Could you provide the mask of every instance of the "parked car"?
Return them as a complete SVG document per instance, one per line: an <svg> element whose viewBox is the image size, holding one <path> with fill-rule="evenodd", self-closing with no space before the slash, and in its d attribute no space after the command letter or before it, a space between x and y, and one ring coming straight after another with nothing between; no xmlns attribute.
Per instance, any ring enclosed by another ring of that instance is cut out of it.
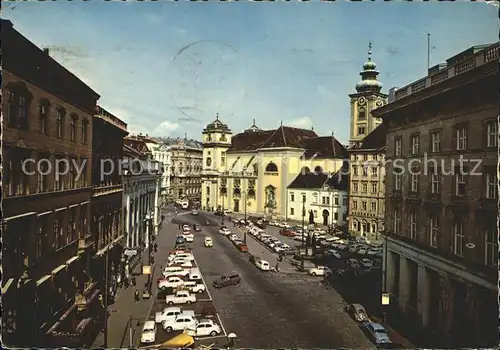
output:
<svg viewBox="0 0 500 350"><path fill-rule="evenodd" d="M391 343L391 341L387 334L386 329L381 325L377 323L368 323L364 325L367 332L372 341L377 345L384 345L390 343Z"/></svg>
<svg viewBox="0 0 500 350"><path fill-rule="evenodd" d="M174 288L179 286L180 285L184 285L189 282L187 281L185 280L185 276L173 275L160 280L158 284L158 289L165 290L169 288ZM190 283L194 284L196 282L190 282Z"/></svg>
<svg viewBox="0 0 500 350"><path fill-rule="evenodd" d="M173 319L168 320L162 323L163 328L168 332L177 331L182 331L186 329L195 329L198 323L194 315L185 315L181 314L179 315Z"/></svg>
<svg viewBox="0 0 500 350"><path fill-rule="evenodd" d="M176 237L176 241L175 244L177 245L186 243L186 240L184 236L181 235Z"/></svg>
<svg viewBox="0 0 500 350"><path fill-rule="evenodd" d="M310 269L309 268L308 274L312 276L324 276L324 275L332 273L332 272L328 267L319 265Z"/></svg>
<svg viewBox="0 0 500 350"><path fill-rule="evenodd" d="M192 253L190 252L179 251L179 252L172 253L169 255L167 260L170 262L171 261L175 259L181 259L190 260L194 260L194 257Z"/></svg>
<svg viewBox="0 0 500 350"><path fill-rule="evenodd" d="M216 288L221 288L233 285L238 285L241 281L241 279L238 273L229 273L231 274L224 275L222 276L218 279L214 281L212 285Z"/></svg>
<svg viewBox="0 0 500 350"><path fill-rule="evenodd" d="M202 230L201 226L199 225L195 225L197 224L193 225L194 231L197 232L201 232Z"/></svg>
<svg viewBox="0 0 500 350"><path fill-rule="evenodd" d="M356 237L356 241L360 243L368 244L372 243L368 240L369 239L363 236L359 237Z"/></svg>
<svg viewBox="0 0 500 350"><path fill-rule="evenodd" d="M358 322L362 323L371 322L364 307L360 304L350 304L346 306L346 311Z"/></svg>
<svg viewBox="0 0 500 350"><path fill-rule="evenodd" d="M358 260L357 260L353 258L347 260L347 264L353 268L360 268L361 266Z"/></svg>
<svg viewBox="0 0 500 350"><path fill-rule="evenodd" d="M189 232L184 232L182 236L185 238L186 242L190 243L194 242L194 236L191 232L187 231Z"/></svg>
<svg viewBox="0 0 500 350"><path fill-rule="evenodd" d="M256 261L255 264L256 267L263 271L269 271L270 269L270 264L266 260L260 259Z"/></svg>
<svg viewBox="0 0 500 350"><path fill-rule="evenodd" d="M363 259L361 259L360 264L365 268L370 268L374 266L373 261L369 259L365 258Z"/></svg>
<svg viewBox="0 0 500 350"><path fill-rule="evenodd" d="M342 259L342 256L338 251L331 249L324 252L325 256L333 256L338 259Z"/></svg>
<svg viewBox="0 0 500 350"><path fill-rule="evenodd" d="M167 264L168 267L173 266L179 266L185 268L190 268L194 267L193 262L190 260L184 259L178 258L180 259L175 259L171 261Z"/></svg>
<svg viewBox="0 0 500 350"><path fill-rule="evenodd" d="M163 323L164 321L168 321L173 320L178 316L182 314L182 315L189 316L195 316L195 314L194 310L184 310L180 307L167 307L163 310L164 311L156 312L155 317L155 323Z"/></svg>
<svg viewBox="0 0 500 350"><path fill-rule="evenodd" d="M231 234L231 232L227 227L223 226L219 229L219 233L223 235L227 235L226 236Z"/></svg>
<svg viewBox="0 0 500 350"><path fill-rule="evenodd" d="M202 283L198 283L194 281L189 281L184 284L181 284L173 288L177 291L182 291L180 290L188 291L191 293L195 293L199 294L203 293L206 289L205 285Z"/></svg>
<svg viewBox="0 0 500 350"><path fill-rule="evenodd" d="M235 234L232 234L227 237L232 241L234 241L240 238Z"/></svg>
<svg viewBox="0 0 500 350"><path fill-rule="evenodd" d="M222 330L220 326L211 319L201 319L198 323L196 327L196 330L195 337L210 336L214 336L218 335L222 333Z"/></svg>
<svg viewBox="0 0 500 350"><path fill-rule="evenodd" d="M190 270L191 269L178 266L170 266L164 268L163 275L165 278L169 276L176 275L187 276L190 272Z"/></svg>
<svg viewBox="0 0 500 350"><path fill-rule="evenodd" d="M293 230L287 229L283 229L279 231L280 235L288 237L293 237L295 236L295 232L291 231Z"/></svg>
<svg viewBox="0 0 500 350"><path fill-rule="evenodd" d="M193 215L198 215L198 212L195 210L194 210L190 213Z"/></svg>
<svg viewBox="0 0 500 350"><path fill-rule="evenodd" d="M156 332L157 328L155 322L153 321L146 321L144 324L141 335L141 343L144 344L151 344L155 342L156 338Z"/></svg>
<svg viewBox="0 0 500 350"><path fill-rule="evenodd" d="M249 251L248 246L244 243L242 242L238 244L237 247L240 252L247 252Z"/></svg>
<svg viewBox="0 0 500 350"><path fill-rule="evenodd" d="M174 294L171 294L166 296L166 301L167 305L180 304L190 304L196 302L196 295L191 293L187 291L178 291Z"/></svg>

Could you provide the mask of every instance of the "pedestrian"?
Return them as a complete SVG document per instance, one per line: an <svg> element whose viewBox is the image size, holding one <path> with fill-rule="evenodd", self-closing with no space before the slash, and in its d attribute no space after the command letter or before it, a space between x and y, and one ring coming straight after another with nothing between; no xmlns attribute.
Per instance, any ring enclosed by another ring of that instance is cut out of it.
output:
<svg viewBox="0 0 500 350"><path fill-rule="evenodd" d="M136 289L134 293L134 302L137 302L135 303L139 302L139 296L140 298L139 291Z"/></svg>
<svg viewBox="0 0 500 350"><path fill-rule="evenodd" d="M158 246L156 242L154 245L154 249L157 250Z"/></svg>
<svg viewBox="0 0 500 350"><path fill-rule="evenodd" d="M124 282L125 288L128 288L129 286L129 281L128 277L125 277Z"/></svg>
<svg viewBox="0 0 500 350"><path fill-rule="evenodd" d="M132 285L135 286L136 286L136 278L134 275L132 278Z"/></svg>

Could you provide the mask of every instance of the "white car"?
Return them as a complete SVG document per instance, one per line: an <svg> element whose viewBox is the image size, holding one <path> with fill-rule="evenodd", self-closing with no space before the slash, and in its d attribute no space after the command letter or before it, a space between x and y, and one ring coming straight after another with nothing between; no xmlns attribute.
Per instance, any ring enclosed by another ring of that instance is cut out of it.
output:
<svg viewBox="0 0 500 350"><path fill-rule="evenodd" d="M331 271L328 267L324 266L317 266L310 269L309 268L308 274L314 276L323 276L328 273L329 275L331 272Z"/></svg>
<svg viewBox="0 0 500 350"><path fill-rule="evenodd" d="M193 262L190 260L179 258L177 258L169 262L167 266L169 267L174 266L179 266L182 268L193 268Z"/></svg>
<svg viewBox="0 0 500 350"><path fill-rule="evenodd" d="M184 268L180 266L167 266L169 267L165 267L163 273L162 273L165 278L166 278L173 275L187 276L190 272L190 269L188 268Z"/></svg>
<svg viewBox="0 0 500 350"><path fill-rule="evenodd" d="M176 331L182 331L186 329L193 329L197 327L198 322L195 317L194 315L185 315L181 314L179 315L173 319L167 320L166 321L162 323L162 325L165 331L169 332Z"/></svg>
<svg viewBox="0 0 500 350"><path fill-rule="evenodd" d="M240 238L235 234L233 234L229 236L229 239L232 241L234 241Z"/></svg>
<svg viewBox="0 0 500 350"><path fill-rule="evenodd" d="M328 250L324 253L326 254L324 255L333 256L338 259L342 259L342 257L340 253L338 251L331 249L332 250Z"/></svg>
<svg viewBox="0 0 500 350"><path fill-rule="evenodd" d="M193 215L198 215L198 212L195 210L194 210L190 213Z"/></svg>
<svg viewBox="0 0 500 350"><path fill-rule="evenodd" d="M223 235L227 235L226 236L231 234L231 232L228 228L224 227L223 226L220 230L219 228L219 233Z"/></svg>
<svg viewBox="0 0 500 350"><path fill-rule="evenodd" d="M353 258L349 259L348 258L347 264L351 266L353 268L360 268L361 266L358 260L357 260Z"/></svg>
<svg viewBox="0 0 500 350"><path fill-rule="evenodd" d="M174 294L171 294L166 296L166 301L167 305L182 304L190 304L196 302L196 295L191 293L187 291L178 291Z"/></svg>
<svg viewBox="0 0 500 350"><path fill-rule="evenodd" d="M177 258L177 259L179 258L187 260L194 260L194 257L192 253L189 253L181 252L179 253L174 253L169 255L168 260L169 262Z"/></svg>
<svg viewBox="0 0 500 350"><path fill-rule="evenodd" d="M358 243L369 244L371 243L366 237L362 236L361 237L357 237L356 240Z"/></svg>
<svg viewBox="0 0 500 350"><path fill-rule="evenodd" d="M178 316L182 314L182 315L187 316L195 316L195 314L194 310L184 310L180 307L167 307L163 310L164 311L156 312L155 317L155 323L162 323L166 321L170 321L175 319Z"/></svg>
<svg viewBox="0 0 500 350"><path fill-rule="evenodd" d="M198 323L196 327L196 330L195 337L210 336L216 336L222 333L222 330L220 326L212 320L210 319L201 319Z"/></svg>
<svg viewBox="0 0 500 350"><path fill-rule="evenodd" d="M156 332L157 328L155 322L153 321L146 321L143 327L141 337L141 343L144 344L151 344L155 342L156 338Z"/></svg>
<svg viewBox="0 0 500 350"><path fill-rule="evenodd" d="M188 281L185 285L180 285L177 287L176 288L189 291L189 292L194 293L199 293L197 294L203 293L206 289L205 285L202 283L197 283L192 281Z"/></svg>
<svg viewBox="0 0 500 350"><path fill-rule="evenodd" d="M383 252L382 251L381 249L369 249L366 254L368 256L374 256L379 254Z"/></svg>
<svg viewBox="0 0 500 350"><path fill-rule="evenodd" d="M361 259L360 264L361 262L361 265L365 268L370 268L374 266L373 262L371 261L373 260L368 259L364 258L366 259Z"/></svg>
<svg viewBox="0 0 500 350"><path fill-rule="evenodd" d="M187 224L183 224L182 229L183 231L188 230L190 230L190 226Z"/></svg>
<svg viewBox="0 0 500 350"><path fill-rule="evenodd" d="M159 281L158 286L158 288L164 290L168 288L175 288L181 285L186 285L187 281L185 281L183 277L177 275L173 275ZM195 281L190 283L195 284Z"/></svg>
<svg viewBox="0 0 500 350"><path fill-rule="evenodd" d="M183 236L187 243L188 242L194 242L194 235L190 232L184 232L182 236Z"/></svg>

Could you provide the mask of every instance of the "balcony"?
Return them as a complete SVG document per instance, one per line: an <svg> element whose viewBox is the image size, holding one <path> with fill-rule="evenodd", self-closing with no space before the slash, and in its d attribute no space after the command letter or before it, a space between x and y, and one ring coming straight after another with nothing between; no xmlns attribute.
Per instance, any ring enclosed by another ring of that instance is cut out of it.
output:
<svg viewBox="0 0 500 350"><path fill-rule="evenodd" d="M257 173L256 173L252 171L226 171L222 173L222 176L231 177L243 177L248 178L257 177Z"/></svg>
<svg viewBox="0 0 500 350"><path fill-rule="evenodd" d="M92 197L96 197L122 192L124 187L120 184L116 185L102 185L94 186L92 190Z"/></svg>
<svg viewBox="0 0 500 350"><path fill-rule="evenodd" d="M476 53L470 57L465 59L450 66L437 71L438 72L429 75L413 83L399 89L395 92L395 101L406 97L412 94L447 80L488 63L499 59L499 44L494 44L487 48Z"/></svg>

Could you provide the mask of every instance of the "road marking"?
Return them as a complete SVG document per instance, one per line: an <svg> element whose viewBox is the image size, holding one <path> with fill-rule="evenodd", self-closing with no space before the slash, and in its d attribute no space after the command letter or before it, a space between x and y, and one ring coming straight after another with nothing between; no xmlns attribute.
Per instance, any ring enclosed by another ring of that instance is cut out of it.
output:
<svg viewBox="0 0 500 350"><path fill-rule="evenodd" d="M199 337L197 337L197 340L209 340L223 338L228 338L226 337L228 336L220 334L222 335L213 336Z"/></svg>
<svg viewBox="0 0 500 350"><path fill-rule="evenodd" d="M227 333L218 313L216 313L216 316L218 320L224 334L224 336L227 336Z"/></svg>
<svg viewBox="0 0 500 350"><path fill-rule="evenodd" d="M200 267L193 254L193 256L197 269L199 270L202 281L205 286L205 289L209 298L208 297L208 301L212 301L213 300L211 295L208 289L208 287L201 271Z"/></svg>
<svg viewBox="0 0 500 350"><path fill-rule="evenodd" d="M212 301L214 300L210 299L197 299L197 301L201 302Z"/></svg>

